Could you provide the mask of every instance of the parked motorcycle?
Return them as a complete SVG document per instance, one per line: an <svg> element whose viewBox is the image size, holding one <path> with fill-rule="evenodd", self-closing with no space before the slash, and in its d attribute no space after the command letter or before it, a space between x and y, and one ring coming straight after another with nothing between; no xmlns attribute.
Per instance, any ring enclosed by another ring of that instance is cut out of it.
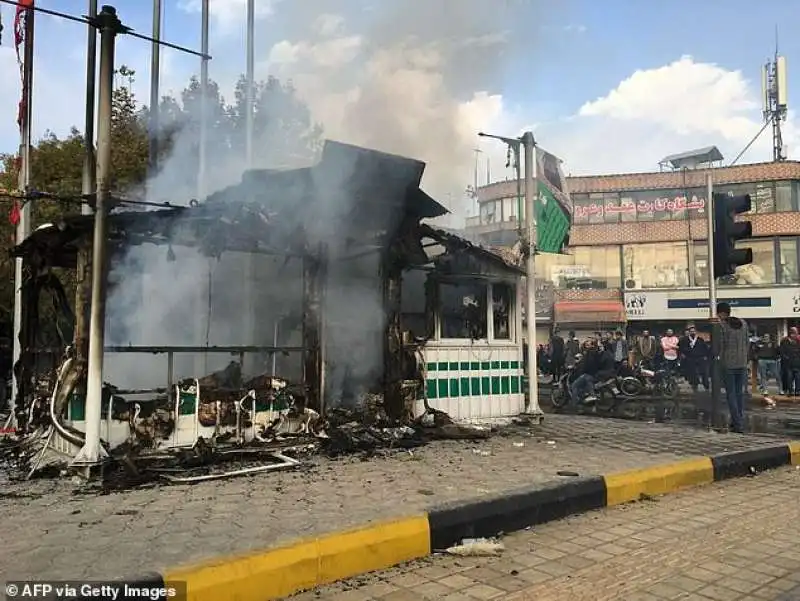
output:
<svg viewBox="0 0 800 601"><path fill-rule="evenodd" d="M629 397L644 396L658 396L673 399L677 396L679 391L677 378L669 371L664 369L649 369L643 362L639 362L633 374L622 378L619 383L622 394Z"/></svg>

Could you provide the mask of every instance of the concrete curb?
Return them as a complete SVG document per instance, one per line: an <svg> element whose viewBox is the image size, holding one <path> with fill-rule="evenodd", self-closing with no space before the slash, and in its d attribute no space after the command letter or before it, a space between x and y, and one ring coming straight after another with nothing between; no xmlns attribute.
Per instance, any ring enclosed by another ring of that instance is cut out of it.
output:
<svg viewBox="0 0 800 601"><path fill-rule="evenodd" d="M436 507L425 514L371 524L364 527L299 541L261 552L218 559L193 566L167 570L158 575L127 581L131 586L170 587L186 590L186 601L270 601L280 599L297 592L424 557L467 538L494 536L584 512L674 492L681 489L743 476L788 465L800 465L800 442L796 442L707 457L696 457L674 463L589 478L578 478L547 488L526 488L466 503L457 503Z"/></svg>

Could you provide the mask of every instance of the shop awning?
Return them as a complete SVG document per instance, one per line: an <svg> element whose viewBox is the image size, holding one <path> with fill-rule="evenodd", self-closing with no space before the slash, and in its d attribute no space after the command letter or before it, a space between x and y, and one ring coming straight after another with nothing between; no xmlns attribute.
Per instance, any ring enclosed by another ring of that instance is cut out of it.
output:
<svg viewBox="0 0 800 601"><path fill-rule="evenodd" d="M626 314L624 304L620 301L561 301L554 304L554 321L559 324L578 323L617 324L626 323Z"/></svg>

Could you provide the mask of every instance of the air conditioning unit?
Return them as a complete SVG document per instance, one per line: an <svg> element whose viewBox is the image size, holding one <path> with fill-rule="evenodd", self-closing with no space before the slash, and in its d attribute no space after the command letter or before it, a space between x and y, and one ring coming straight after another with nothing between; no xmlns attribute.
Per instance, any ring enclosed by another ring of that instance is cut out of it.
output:
<svg viewBox="0 0 800 601"><path fill-rule="evenodd" d="M624 285L625 290L637 290L642 288L642 283L640 279L636 278L630 278L625 280Z"/></svg>

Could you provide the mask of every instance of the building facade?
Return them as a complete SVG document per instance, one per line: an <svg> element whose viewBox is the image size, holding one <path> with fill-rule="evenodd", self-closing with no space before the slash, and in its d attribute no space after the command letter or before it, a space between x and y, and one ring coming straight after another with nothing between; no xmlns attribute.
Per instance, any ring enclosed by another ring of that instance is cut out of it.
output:
<svg viewBox="0 0 800 601"><path fill-rule="evenodd" d="M543 341L551 324L583 334L600 330L625 329L634 334L646 328L659 333L668 327L681 332L690 321L702 330L708 316L707 208L705 175L711 172L717 193L750 194L754 206L748 218L752 223L754 238L741 245L753 250L753 264L738 269L735 276L719 282L718 297L731 303L735 314L747 320L756 332L781 336L789 326L800 324L800 162L788 161L706 169L567 178L573 206L573 224L568 255L537 255L537 289L552 289L552 308L536 338ZM467 221L467 234L488 245L512 245L518 234L516 181L494 183L479 190L479 215ZM537 315L548 313L537 307Z"/></svg>

